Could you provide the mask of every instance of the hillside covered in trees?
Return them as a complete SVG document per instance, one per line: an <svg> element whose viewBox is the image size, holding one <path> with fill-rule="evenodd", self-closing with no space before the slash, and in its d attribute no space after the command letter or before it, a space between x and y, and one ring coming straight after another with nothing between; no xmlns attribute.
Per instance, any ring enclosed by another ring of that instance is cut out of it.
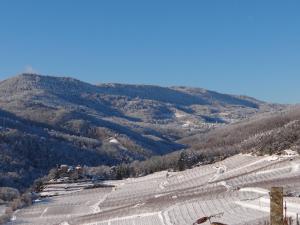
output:
<svg viewBox="0 0 300 225"><path fill-rule="evenodd" d="M109 178L109 173L113 178L120 177L137 176L144 175L163 170L182 170L205 164L209 164L214 162L219 161L236 154L249 154L261 156L278 154L276 155L286 154L285 150L289 150L300 153L300 108L297 105L284 111L265 114L237 123L218 128L210 131L204 134L199 134L179 140L178 142L188 146L186 149L161 156L154 156L147 160L141 162L137 161L129 164L122 164L117 167L117 173L112 173L110 168L103 166L89 169L91 173Z"/></svg>
<svg viewBox="0 0 300 225"><path fill-rule="evenodd" d="M163 87L147 85L105 84L94 85L71 78L45 76L33 74L23 74L0 82L0 186L5 186L23 188L29 186L33 180L46 174L52 168L59 164L97 166L102 165L111 166L123 163L128 164L177 151L196 147L199 143L204 144L209 134L203 135L211 130L244 120L260 114L284 109L283 105L270 104L248 97L223 94L199 88L177 87Z"/></svg>

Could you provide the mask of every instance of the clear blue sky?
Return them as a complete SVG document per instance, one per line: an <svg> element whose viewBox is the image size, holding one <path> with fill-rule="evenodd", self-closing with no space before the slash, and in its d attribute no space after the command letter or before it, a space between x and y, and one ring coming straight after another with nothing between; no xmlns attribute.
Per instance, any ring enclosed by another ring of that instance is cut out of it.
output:
<svg viewBox="0 0 300 225"><path fill-rule="evenodd" d="M86 0L0 0L0 79L4 79L26 70L32 70L42 74L69 76L93 83L100 82L139 83L147 84L196 86L227 93L244 94L272 102L291 103L300 102L300 0L196 0L192 1L162 0Z"/></svg>

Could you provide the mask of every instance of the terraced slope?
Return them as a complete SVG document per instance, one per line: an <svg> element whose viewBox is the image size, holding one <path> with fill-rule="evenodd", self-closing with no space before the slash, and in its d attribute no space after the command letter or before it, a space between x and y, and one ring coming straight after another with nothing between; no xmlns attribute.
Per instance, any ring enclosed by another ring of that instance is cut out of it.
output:
<svg viewBox="0 0 300 225"><path fill-rule="evenodd" d="M164 171L139 178L134 178L118 181L108 181L104 183L114 185L114 188L101 188L90 190L84 190L47 199L28 208L15 213L15 220L8 224L34 224L107 225L186 225L190 225L201 217L215 215L211 220L233 225L247 224L255 225L269 219L269 196L268 191L271 186L283 186L285 191L295 197L286 197L289 216L295 217L300 208L300 192L300 157L292 152L287 151L291 155L277 156L254 156L240 154L211 165L201 166L181 172L170 172Z"/></svg>

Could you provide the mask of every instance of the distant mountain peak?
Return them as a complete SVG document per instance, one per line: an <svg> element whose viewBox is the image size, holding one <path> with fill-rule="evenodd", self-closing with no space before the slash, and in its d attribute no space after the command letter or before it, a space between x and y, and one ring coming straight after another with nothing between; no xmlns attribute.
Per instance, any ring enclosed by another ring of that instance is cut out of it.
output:
<svg viewBox="0 0 300 225"><path fill-rule="evenodd" d="M32 91L37 90L44 91L55 94L64 94L68 95L73 94L79 94L82 92L97 92L97 87L88 83L79 80L74 78L68 77L60 77L44 75L37 74L31 73L24 73L0 82L0 92L4 90L7 92L12 93L20 91Z"/></svg>

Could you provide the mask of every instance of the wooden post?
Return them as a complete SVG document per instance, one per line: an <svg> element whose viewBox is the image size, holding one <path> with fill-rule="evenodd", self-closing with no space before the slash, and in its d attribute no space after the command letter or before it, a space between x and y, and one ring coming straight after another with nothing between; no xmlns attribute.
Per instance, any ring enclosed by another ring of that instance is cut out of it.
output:
<svg viewBox="0 0 300 225"><path fill-rule="evenodd" d="M284 225L289 225L287 214L287 209L286 202L285 200L284 207Z"/></svg>
<svg viewBox="0 0 300 225"><path fill-rule="evenodd" d="M271 208L270 217L271 225L283 225L283 188L281 187L273 187L271 188L270 197L270 210Z"/></svg>

